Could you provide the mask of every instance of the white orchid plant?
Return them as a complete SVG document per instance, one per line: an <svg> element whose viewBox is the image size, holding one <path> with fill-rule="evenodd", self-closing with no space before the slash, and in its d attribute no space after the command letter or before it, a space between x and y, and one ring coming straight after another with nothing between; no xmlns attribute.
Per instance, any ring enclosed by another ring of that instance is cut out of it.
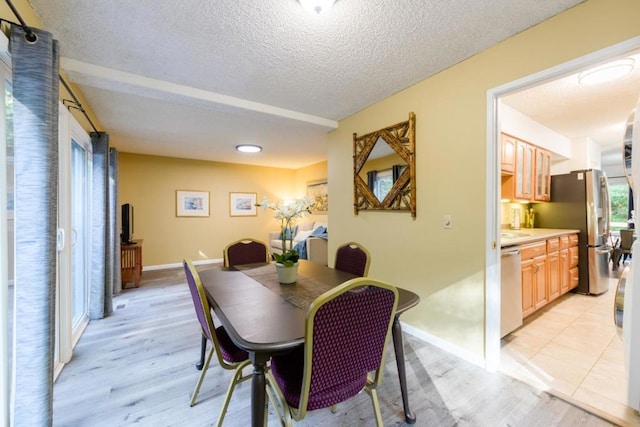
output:
<svg viewBox="0 0 640 427"><path fill-rule="evenodd" d="M274 260L286 266L292 266L298 261L299 257L298 251L293 248L293 231L292 226L297 220L311 213L311 209L314 203L312 199L307 196L287 202L280 201L276 202L270 201L266 195L261 202L255 206L262 207L264 211L270 209L275 211L274 218L281 221L282 254L273 254ZM289 230L289 237L287 240L287 230ZM287 248L287 241L289 244Z"/></svg>

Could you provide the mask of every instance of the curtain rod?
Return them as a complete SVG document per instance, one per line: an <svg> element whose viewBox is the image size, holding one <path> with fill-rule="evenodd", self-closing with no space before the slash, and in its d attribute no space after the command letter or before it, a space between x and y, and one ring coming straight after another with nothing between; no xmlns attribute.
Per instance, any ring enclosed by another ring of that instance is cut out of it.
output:
<svg viewBox="0 0 640 427"><path fill-rule="evenodd" d="M7 22L14 25L19 25L26 33L26 38L28 42L33 43L37 40L37 36L27 24L11 2L11 0L5 0L5 1L19 21L19 24L0 18L0 20ZM92 128L97 134L99 132L86 111L62 76L59 73L59 79L71 96L75 105L73 108L75 108L82 112ZM65 101L63 100L63 106Z"/></svg>
<svg viewBox="0 0 640 427"><path fill-rule="evenodd" d="M60 81L67 90L73 99L72 103L73 102L78 110L83 113L83 114L93 129L96 133L100 133L95 126L92 121L88 114L71 89L64 79L60 74L59 76ZM63 104L64 106L64 99Z"/></svg>
<svg viewBox="0 0 640 427"><path fill-rule="evenodd" d="M33 43L38 39L36 35L29 26L28 26L10 0L5 0L8 6L9 6L13 13L19 21L21 27L25 30L26 34L26 38L28 42Z"/></svg>

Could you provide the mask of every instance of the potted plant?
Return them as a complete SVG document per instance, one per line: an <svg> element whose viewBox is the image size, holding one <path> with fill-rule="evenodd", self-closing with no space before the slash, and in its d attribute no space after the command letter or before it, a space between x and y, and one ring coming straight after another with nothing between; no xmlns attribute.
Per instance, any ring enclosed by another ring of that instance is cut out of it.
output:
<svg viewBox="0 0 640 427"><path fill-rule="evenodd" d="M313 202L311 198L307 196L288 202L279 201L275 202L269 201L266 195L260 204L256 204L265 210L270 209L275 211L274 218L282 223L280 225L282 244L282 254L272 254L276 263L276 269L278 273L279 282L285 284L294 283L296 279L299 255L297 250L293 246L293 231L292 226L297 220L311 213L311 209Z"/></svg>

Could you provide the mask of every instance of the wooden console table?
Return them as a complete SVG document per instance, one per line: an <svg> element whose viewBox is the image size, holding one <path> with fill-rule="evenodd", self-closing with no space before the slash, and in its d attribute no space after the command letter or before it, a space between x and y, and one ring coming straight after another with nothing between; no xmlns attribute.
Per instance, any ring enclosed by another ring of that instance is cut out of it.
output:
<svg viewBox="0 0 640 427"><path fill-rule="evenodd" d="M121 272L122 286L124 290L126 282L133 281L135 288L139 287L142 268L142 247L143 239L135 240L130 244L121 244Z"/></svg>

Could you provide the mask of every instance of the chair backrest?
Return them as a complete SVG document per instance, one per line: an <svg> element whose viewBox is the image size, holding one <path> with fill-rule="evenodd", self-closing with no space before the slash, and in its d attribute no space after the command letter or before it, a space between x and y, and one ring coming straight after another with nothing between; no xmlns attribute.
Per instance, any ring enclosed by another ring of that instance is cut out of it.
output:
<svg viewBox="0 0 640 427"><path fill-rule="evenodd" d="M215 338L215 330L211 316L210 307L198 273L191 260L184 260L183 265L189 288L197 317L201 325L203 334L212 342Z"/></svg>
<svg viewBox="0 0 640 427"><path fill-rule="evenodd" d="M311 305L306 316L304 370L299 409L303 411L332 406L360 392L366 383L369 372L374 372L373 387L378 385L384 363L384 353L397 307L398 293L394 286L368 278L355 278L322 294Z"/></svg>
<svg viewBox="0 0 640 427"><path fill-rule="evenodd" d="M231 266L269 261L269 256L266 244L258 240L250 238L245 238L232 243L231 243L224 248L224 266L227 267Z"/></svg>
<svg viewBox="0 0 640 427"><path fill-rule="evenodd" d="M620 245L621 249L628 250L630 250L632 246L633 242L634 230L626 229L624 230L620 230Z"/></svg>
<svg viewBox="0 0 640 427"><path fill-rule="evenodd" d="M366 249L356 242L349 242L337 248L334 268L338 270L345 271L360 277L367 276L370 262L370 254Z"/></svg>

